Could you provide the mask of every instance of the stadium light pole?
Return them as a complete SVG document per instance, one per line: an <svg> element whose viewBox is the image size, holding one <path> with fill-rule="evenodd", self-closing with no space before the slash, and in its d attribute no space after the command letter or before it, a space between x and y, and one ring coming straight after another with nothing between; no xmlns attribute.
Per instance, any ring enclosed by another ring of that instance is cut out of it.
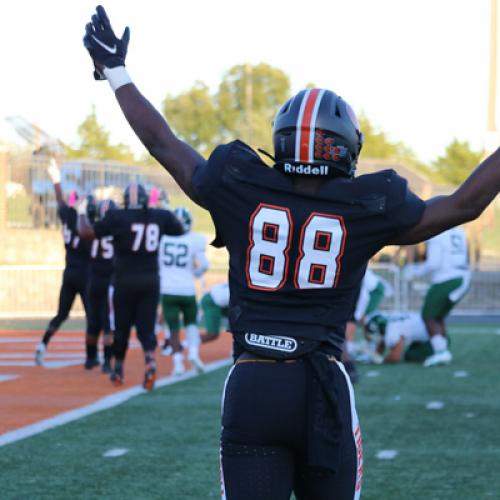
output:
<svg viewBox="0 0 500 500"><path fill-rule="evenodd" d="M489 74L488 108L487 113L487 130L485 148L485 154L491 154L499 145L499 135L497 127L497 103L498 59L498 0L491 0L490 25L490 51Z"/></svg>

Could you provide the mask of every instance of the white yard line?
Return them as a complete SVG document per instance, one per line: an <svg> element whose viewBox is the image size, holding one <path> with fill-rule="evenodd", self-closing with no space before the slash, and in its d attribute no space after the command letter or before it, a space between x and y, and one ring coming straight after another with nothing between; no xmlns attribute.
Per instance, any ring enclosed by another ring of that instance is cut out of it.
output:
<svg viewBox="0 0 500 500"><path fill-rule="evenodd" d="M127 401L133 397L142 394L146 392L140 384L105 397L91 404L59 414L55 416L1 435L0 436L0 447L35 435L67 423L78 420L89 415L111 408L115 407ZM162 387L174 384L198 376L195 371L191 371L180 377L165 377L157 381L155 387ZM232 363L232 358L225 359L213 362L206 365L206 372L211 372Z"/></svg>

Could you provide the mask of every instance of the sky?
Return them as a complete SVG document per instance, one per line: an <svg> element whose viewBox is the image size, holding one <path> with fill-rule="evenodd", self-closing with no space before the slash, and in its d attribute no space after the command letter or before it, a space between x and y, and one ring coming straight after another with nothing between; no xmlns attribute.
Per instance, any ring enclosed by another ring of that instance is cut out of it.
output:
<svg viewBox="0 0 500 500"><path fill-rule="evenodd" d="M158 108L167 94L174 95L188 89L199 79L215 91L225 72L235 64L265 62L281 69L290 76L293 93L310 83L333 90L347 100L358 113L364 112L373 124L386 132L391 140L405 142L422 161L430 162L442 154L453 139L466 140L476 149L483 148L487 114L490 12L490 0L310 0L306 2L273 0L200 0L152 1L105 0L104 4L116 33L121 33L127 24L132 31L126 66L134 82L145 96ZM0 102L0 138L11 139L13 134L3 117L20 114L67 143L75 145L78 141L77 129L95 104L98 120L110 131L112 142L126 142L135 152L142 153L142 147L127 125L107 83L93 81L91 61L82 44L84 28L95 8L97 2L85 0L18 0L0 4L0 55L2 63Z"/></svg>

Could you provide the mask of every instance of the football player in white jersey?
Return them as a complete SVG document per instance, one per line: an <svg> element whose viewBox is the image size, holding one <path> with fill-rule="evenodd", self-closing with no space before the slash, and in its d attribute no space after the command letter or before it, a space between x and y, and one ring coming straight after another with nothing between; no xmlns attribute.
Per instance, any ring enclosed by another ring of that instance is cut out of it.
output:
<svg viewBox="0 0 500 500"><path fill-rule="evenodd" d="M164 319L169 329L174 368L173 375L181 375L184 371L183 356L179 336L181 324L181 316L185 328L188 347L188 358L192 365L200 372L204 371L204 366L199 356L200 335L197 325L197 308L195 279L200 277L207 271L209 264L205 254L206 241L203 235L191 232L192 216L188 209L184 207L178 207L173 211L184 227L185 233L180 236L166 236L161 238L159 253L160 285L161 301Z"/></svg>
<svg viewBox="0 0 500 500"><path fill-rule="evenodd" d="M366 326L368 333L377 344L377 350L373 354L372 361L378 363L382 362L387 363L396 363L401 361L404 351L404 359L408 361L421 361L433 350L430 346L429 339L425 323L419 313L383 313L376 311L367 317Z"/></svg>
<svg viewBox="0 0 500 500"><path fill-rule="evenodd" d="M465 232L459 226L441 233L427 241L427 254L425 262L407 265L404 270L403 274L407 281L431 273L431 285L426 295L422 309L421 314L429 334L433 352L424 362L425 367L451 363L452 355L448 348L448 341L446 334L445 319L453 308L465 295L470 285L471 275L469 267L468 246Z"/></svg>

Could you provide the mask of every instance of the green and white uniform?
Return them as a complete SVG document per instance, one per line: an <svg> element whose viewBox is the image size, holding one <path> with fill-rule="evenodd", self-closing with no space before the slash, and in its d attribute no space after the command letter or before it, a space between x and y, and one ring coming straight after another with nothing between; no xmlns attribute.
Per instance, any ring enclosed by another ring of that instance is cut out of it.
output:
<svg viewBox="0 0 500 500"><path fill-rule="evenodd" d="M209 335L218 336L220 331L222 317L227 317L229 302L229 285L226 283L216 285L202 297L201 304L206 331Z"/></svg>
<svg viewBox="0 0 500 500"><path fill-rule="evenodd" d="M408 279L422 276L431 273L431 286L427 292L422 310L422 318L427 319L444 319L455 305L463 298L470 285L471 275L468 260L468 247L465 232L460 228L456 227L446 231L427 241L427 257L424 263L409 265L405 270L405 274Z"/></svg>
<svg viewBox="0 0 500 500"><path fill-rule="evenodd" d="M180 236L172 236L166 235L161 238L159 252L160 287L162 307L165 320L169 327L171 332L179 332L181 324L181 314L184 326L196 325L197 308L195 279L203 274L208 268L208 261L205 255L206 240L203 235L195 233L187 233Z"/></svg>
<svg viewBox="0 0 500 500"><path fill-rule="evenodd" d="M379 335L384 342L386 349L391 350L397 345L403 336L405 350L404 359L407 361L422 362L433 352L429 339L425 324L420 314L412 312L406 313L386 313L374 312L367 322L370 333Z"/></svg>

